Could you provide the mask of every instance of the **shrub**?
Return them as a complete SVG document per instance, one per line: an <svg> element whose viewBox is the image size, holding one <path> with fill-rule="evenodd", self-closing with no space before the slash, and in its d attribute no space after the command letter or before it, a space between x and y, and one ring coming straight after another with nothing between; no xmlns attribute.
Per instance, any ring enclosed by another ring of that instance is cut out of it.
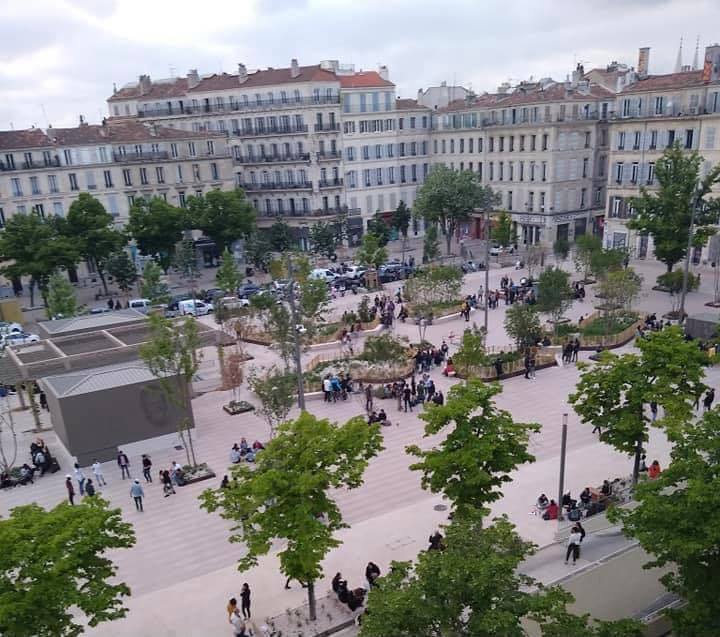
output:
<svg viewBox="0 0 720 637"><path fill-rule="evenodd" d="M437 303L454 301L459 298L463 275L462 270L454 266L440 266L424 270L404 283L404 296L409 303L417 305L432 305Z"/></svg>
<svg viewBox="0 0 720 637"><path fill-rule="evenodd" d="M672 294L678 294L682 292L683 278L683 270L677 270L675 271L667 272L657 277L657 284ZM690 291L696 290L699 286L700 282L700 277L689 272L687 282L687 290Z"/></svg>
<svg viewBox="0 0 720 637"><path fill-rule="evenodd" d="M370 298L366 295L362 297L358 307L357 315L360 321L364 323L368 323L372 321L374 317L374 310L370 303Z"/></svg>
<svg viewBox="0 0 720 637"><path fill-rule="evenodd" d="M407 343L388 333L385 333L378 336L371 336L366 339L363 351L358 357L358 359L367 361L372 363L393 362L405 360L407 352Z"/></svg>

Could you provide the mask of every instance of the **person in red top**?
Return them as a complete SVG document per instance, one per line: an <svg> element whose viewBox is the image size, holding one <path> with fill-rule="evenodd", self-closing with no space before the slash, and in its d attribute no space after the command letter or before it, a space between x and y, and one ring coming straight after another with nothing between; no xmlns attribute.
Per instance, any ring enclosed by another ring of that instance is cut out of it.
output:
<svg viewBox="0 0 720 637"><path fill-rule="evenodd" d="M545 510L544 514L542 516L544 520L556 520L558 516L559 509L557 504L554 500L550 500L550 503Z"/></svg>
<svg viewBox="0 0 720 637"><path fill-rule="evenodd" d="M648 477L651 479L655 479L659 476L661 472L661 468L658 461L654 460L648 469Z"/></svg>

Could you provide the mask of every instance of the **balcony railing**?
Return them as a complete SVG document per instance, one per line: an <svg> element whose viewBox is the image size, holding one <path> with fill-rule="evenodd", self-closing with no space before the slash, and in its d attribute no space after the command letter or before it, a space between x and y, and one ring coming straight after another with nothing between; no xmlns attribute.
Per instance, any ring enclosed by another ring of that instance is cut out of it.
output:
<svg viewBox="0 0 720 637"><path fill-rule="evenodd" d="M263 127L264 128L244 128L239 131L239 136L263 136L274 135L291 134L304 133L308 132L308 125L291 125L289 126Z"/></svg>
<svg viewBox="0 0 720 637"><path fill-rule="evenodd" d="M340 129L339 123L325 123L323 124L314 124L314 132L338 132Z"/></svg>
<svg viewBox="0 0 720 637"><path fill-rule="evenodd" d="M318 161L341 159L341 152L336 150L331 150L329 151L321 151L316 154Z"/></svg>
<svg viewBox="0 0 720 637"><path fill-rule="evenodd" d="M333 179L319 180L318 184L320 188L328 188L341 187L343 184L343 178L335 178Z"/></svg>
<svg viewBox="0 0 720 637"><path fill-rule="evenodd" d="M285 190L289 190L312 189L312 182L308 181L283 181L279 182L245 183L239 185L240 187L247 191Z"/></svg>
<svg viewBox="0 0 720 637"><path fill-rule="evenodd" d="M234 163L239 164L253 164L276 163L305 162L310 162L310 153L294 153L296 154L276 155L252 156L246 155L234 156Z"/></svg>
<svg viewBox="0 0 720 637"><path fill-rule="evenodd" d="M20 164L13 164L11 165L4 162L0 162L0 171L30 170L39 169L47 167L57 167L61 166L59 157L56 156L48 160L37 161L31 161L29 162L25 161Z"/></svg>
<svg viewBox="0 0 720 637"><path fill-rule="evenodd" d="M135 162L165 160L169 159L169 151L152 151L154 152L130 153L123 153L113 152L113 158L115 162Z"/></svg>
<svg viewBox="0 0 720 637"><path fill-rule="evenodd" d="M307 97L267 100L250 100L246 102L237 102L221 104L205 104L194 106L189 105L166 107L155 109L138 109L138 116L147 118L215 113L230 113L282 109L291 109L309 106L340 105L340 95L332 96Z"/></svg>
<svg viewBox="0 0 720 637"><path fill-rule="evenodd" d="M332 207L310 210L284 210L280 211L276 210L263 210L259 212L260 216L266 218L280 218L284 217L291 218L302 218L335 217L346 215L353 217L361 215L361 208L347 208L342 206L340 207Z"/></svg>

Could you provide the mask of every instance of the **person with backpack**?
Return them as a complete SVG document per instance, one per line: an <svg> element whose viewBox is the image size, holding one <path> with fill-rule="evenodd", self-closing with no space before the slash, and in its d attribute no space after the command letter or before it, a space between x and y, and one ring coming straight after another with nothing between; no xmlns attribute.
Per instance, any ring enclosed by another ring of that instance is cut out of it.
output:
<svg viewBox="0 0 720 637"><path fill-rule="evenodd" d="M85 493L86 497L91 497L95 495L96 493L95 487L93 483L92 479L88 478L86 483L85 486Z"/></svg>
<svg viewBox="0 0 720 637"><path fill-rule="evenodd" d="M152 483L151 471L152 467L152 463L151 459L148 454L143 454L142 459L143 475L147 483Z"/></svg>
<svg viewBox="0 0 720 637"><path fill-rule="evenodd" d="M572 554L573 561L573 565L575 564L579 556L581 537L581 533L574 526L573 528L567 542L567 547L565 559L565 564L567 564L570 557Z"/></svg>

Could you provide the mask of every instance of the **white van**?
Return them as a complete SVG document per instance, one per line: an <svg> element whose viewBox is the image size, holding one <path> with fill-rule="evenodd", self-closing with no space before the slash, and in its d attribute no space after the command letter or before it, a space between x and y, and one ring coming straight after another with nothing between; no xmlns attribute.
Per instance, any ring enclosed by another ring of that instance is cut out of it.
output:
<svg viewBox="0 0 720 637"><path fill-rule="evenodd" d="M201 316L207 314L213 310L212 304L199 300L186 299L178 302L178 308L181 315L188 315Z"/></svg>
<svg viewBox="0 0 720 637"><path fill-rule="evenodd" d="M322 268L318 268L311 271L309 277L310 279L321 280L330 283L336 279L337 275L330 270Z"/></svg>
<svg viewBox="0 0 720 637"><path fill-rule="evenodd" d="M133 309L142 313L147 314L152 306L151 300L147 299L130 299L128 303L128 308Z"/></svg>

